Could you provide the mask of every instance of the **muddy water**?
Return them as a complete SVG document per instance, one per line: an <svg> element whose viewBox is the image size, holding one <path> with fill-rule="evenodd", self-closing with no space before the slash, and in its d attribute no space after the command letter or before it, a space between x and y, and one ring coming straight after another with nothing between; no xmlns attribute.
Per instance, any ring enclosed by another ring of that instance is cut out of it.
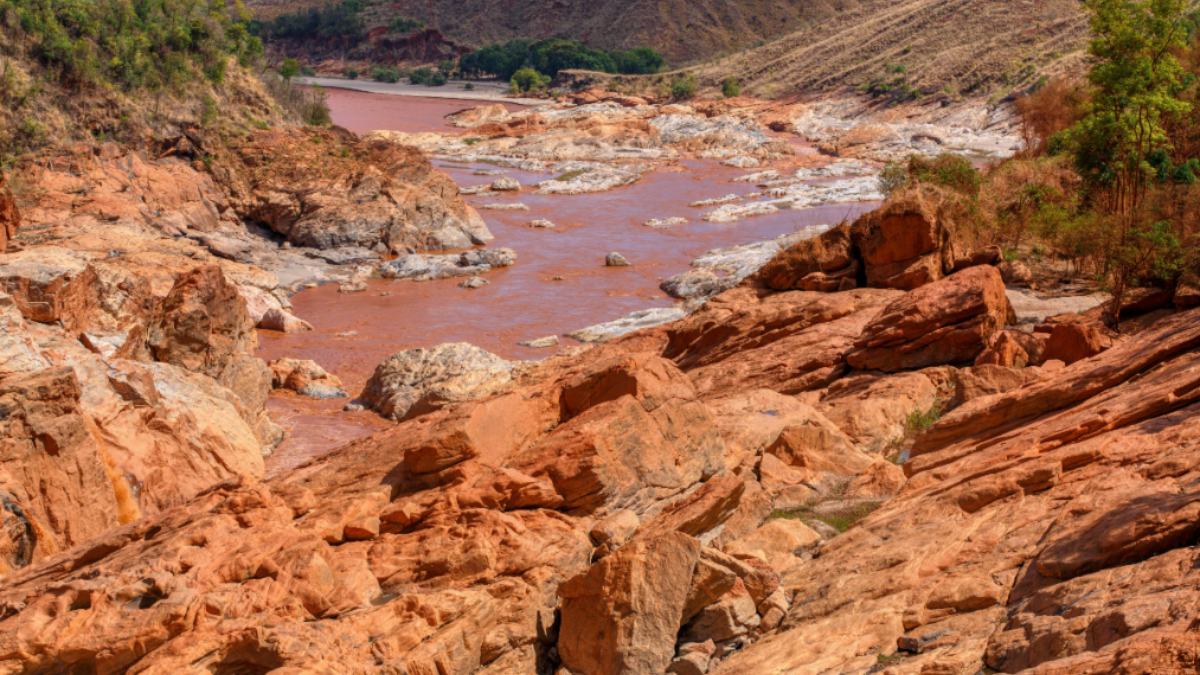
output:
<svg viewBox="0 0 1200 675"><path fill-rule="evenodd" d="M376 280L363 293L341 294L333 284L303 292L292 298L295 313L315 325L314 332L290 335L262 333L262 358L311 358L340 377L351 394L357 394L379 361L399 350L456 341L468 341L508 358L542 358L552 351L522 348L520 341L561 334L650 307L669 306L673 301L657 288L662 279L686 269L692 259L710 249L766 240L810 226L840 221L863 212L868 205L838 205L778 213L723 225L700 221L702 210L687 206L691 202L732 193L753 193L754 186L732 180L747 172L708 161L684 161L680 166L651 173L632 186L604 193L572 196L534 194L528 189L547 176L505 169L528 188L520 194L468 196L477 208L491 203L520 202L530 207L528 211L479 210L497 239L490 245L513 248L519 256L515 266L486 275L491 284L476 290L459 289L457 279L422 282ZM289 430L289 437L268 462L273 471L283 470L385 425L369 412L341 413L345 401L313 401L282 393L271 400L272 415ZM357 128L397 128L415 123L404 109L412 99L355 93L352 97L330 96L335 121ZM437 164L463 186L492 182L496 177L476 175L476 171L496 168ZM430 111L454 112L463 104L440 99L435 106L423 101L413 114L439 128L443 120ZM688 217L690 223L663 230L643 226L647 218ZM620 251L634 264L630 268L606 268L603 259L609 251ZM553 229L531 228L529 222L544 218L558 225ZM354 99L368 98L370 113L354 107Z"/></svg>
<svg viewBox="0 0 1200 675"><path fill-rule="evenodd" d="M357 133L383 129L406 132L453 130L445 121L445 116L464 109L489 103L482 101L412 97L367 93L340 89L326 89L326 98L335 123ZM503 103L510 110L517 110L523 106Z"/></svg>

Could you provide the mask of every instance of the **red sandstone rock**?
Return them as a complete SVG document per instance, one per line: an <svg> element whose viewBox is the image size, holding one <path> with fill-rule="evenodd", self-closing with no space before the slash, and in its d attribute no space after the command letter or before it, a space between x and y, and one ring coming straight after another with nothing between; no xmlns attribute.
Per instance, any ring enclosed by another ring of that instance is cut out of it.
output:
<svg viewBox="0 0 1200 675"><path fill-rule="evenodd" d="M881 209L865 215L853 225L853 240L864 265L867 284L871 286L910 290L938 280L953 271L956 259L953 229L945 212L942 196L932 189L916 189L891 198Z"/></svg>
<svg viewBox="0 0 1200 675"><path fill-rule="evenodd" d="M847 356L847 362L855 368L892 372L935 365L972 362L979 356L992 336L1006 324L1010 311L1000 273L988 265L966 269L943 280L920 288L895 301L867 326L855 344L857 349Z"/></svg>
<svg viewBox="0 0 1200 675"><path fill-rule="evenodd" d="M797 290L830 292L853 289L857 286L861 264L851 242L851 229L849 225L843 224L815 237L798 242L775 257L754 276L754 281L776 291Z"/></svg>
<svg viewBox="0 0 1200 675"><path fill-rule="evenodd" d="M21 222L20 215L13 196L6 183L5 177L0 174L0 253L4 253L10 240L14 237Z"/></svg>
<svg viewBox="0 0 1200 675"><path fill-rule="evenodd" d="M695 539L681 532L634 542L596 564L584 574L567 581L558 589L562 599L562 621L558 646L564 665L571 671L581 673L612 674L636 672L664 672L671 662L693 572L699 559L700 545Z"/></svg>
<svg viewBox="0 0 1200 675"><path fill-rule="evenodd" d="M1054 324L1041 358L1045 360L1058 360L1068 364L1094 356L1111 347L1112 339L1100 322L1069 321Z"/></svg>

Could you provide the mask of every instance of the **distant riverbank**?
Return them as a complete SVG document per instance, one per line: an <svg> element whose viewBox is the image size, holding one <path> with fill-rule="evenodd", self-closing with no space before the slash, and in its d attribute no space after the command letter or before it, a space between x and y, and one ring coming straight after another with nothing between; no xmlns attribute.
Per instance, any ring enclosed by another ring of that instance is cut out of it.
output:
<svg viewBox="0 0 1200 675"><path fill-rule="evenodd" d="M402 96L500 102L524 105L535 105L547 102L541 99L511 97L507 95L508 85L499 82L471 81L473 89L465 90L466 81L453 80L443 86L438 87L405 83L388 83L369 80L352 80L343 78L321 77L296 77L295 82L302 85L344 89L363 92Z"/></svg>

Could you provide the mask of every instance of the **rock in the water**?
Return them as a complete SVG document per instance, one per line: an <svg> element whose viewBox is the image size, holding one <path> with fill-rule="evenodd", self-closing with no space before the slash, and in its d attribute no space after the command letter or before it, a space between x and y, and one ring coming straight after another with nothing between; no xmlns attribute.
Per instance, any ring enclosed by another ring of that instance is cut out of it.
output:
<svg viewBox="0 0 1200 675"><path fill-rule="evenodd" d="M473 276L459 283L458 286L467 289L478 289L489 284L488 280L478 276Z"/></svg>
<svg viewBox="0 0 1200 675"><path fill-rule="evenodd" d="M552 229L556 228L556 224L550 220L542 219L536 219L529 222L530 227L537 229Z"/></svg>
<svg viewBox="0 0 1200 675"><path fill-rule="evenodd" d="M558 335L553 335L531 340L525 341L518 343L522 346L539 349L545 349L554 347L559 345L560 341Z"/></svg>
<svg viewBox="0 0 1200 675"><path fill-rule="evenodd" d="M1000 273L990 265L970 268L937 282L920 287L895 301L867 326L856 343L856 350L847 356L848 363L856 369L892 372L943 364L972 363L981 354L993 335L1005 326L1011 312Z"/></svg>
<svg viewBox="0 0 1200 675"><path fill-rule="evenodd" d="M675 226L685 225L689 222L687 218L683 217L672 217L668 218L655 218L647 220L643 224L644 226L656 229L664 229Z"/></svg>
<svg viewBox="0 0 1200 675"><path fill-rule="evenodd" d="M311 398L324 399L347 397L347 393L343 390L340 379L329 373L314 361L285 358L272 361L268 365L273 374L273 387L287 389Z"/></svg>
<svg viewBox="0 0 1200 675"><path fill-rule="evenodd" d="M567 336L582 342L605 342L629 333L675 321L686 316L688 312L680 307L667 307L636 311L616 320L595 325L572 332Z"/></svg>
<svg viewBox="0 0 1200 675"><path fill-rule="evenodd" d="M408 254L381 265L379 271L384 278L395 279L410 279L420 281L462 276L475 276L498 268L510 266L516 262L516 252L507 248L496 249L475 249L459 254Z"/></svg>
<svg viewBox="0 0 1200 675"><path fill-rule="evenodd" d="M450 343L427 349L413 349L394 354L378 366L358 399L385 417L398 421L433 411L449 403L469 400L493 394L511 383L514 364L471 344L465 343Z"/></svg>
<svg viewBox="0 0 1200 675"><path fill-rule="evenodd" d="M622 254L614 251L606 255L605 264L608 267L626 267L631 265L630 261Z"/></svg>
<svg viewBox="0 0 1200 675"><path fill-rule="evenodd" d="M286 333L293 333L304 332L313 330L312 325L281 308L272 308L267 310L257 324L258 328Z"/></svg>
<svg viewBox="0 0 1200 675"><path fill-rule="evenodd" d="M500 177L491 184L491 190L499 192L515 192L520 191L522 187L519 181L510 177Z"/></svg>
<svg viewBox="0 0 1200 675"><path fill-rule="evenodd" d="M673 660L676 641L693 571L699 559L700 543L688 535L676 532L646 540L635 541L592 566L587 572L564 583L558 590L562 600L562 623L557 648L565 666L575 672L603 675L664 672Z"/></svg>

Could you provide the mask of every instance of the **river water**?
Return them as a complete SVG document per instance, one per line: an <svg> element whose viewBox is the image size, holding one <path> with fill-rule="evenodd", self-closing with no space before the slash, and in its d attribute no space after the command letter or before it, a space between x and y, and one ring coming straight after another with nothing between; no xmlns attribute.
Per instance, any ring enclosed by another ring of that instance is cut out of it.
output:
<svg viewBox="0 0 1200 675"><path fill-rule="evenodd" d="M307 290L292 297L294 312L315 326L312 332L286 335L260 331L260 357L313 359L342 379L349 393L356 395L379 362L396 351L458 341L470 342L509 359L542 359L553 351L520 347L521 341L562 334L646 308L671 306L672 300L657 288L662 279L687 269L691 260L710 249L749 243L856 216L871 205L845 204L779 212L728 224L705 223L688 203L727 194L754 192L754 185L732 181L748 172L711 161L687 161L650 173L634 185L607 192L584 195L540 195L530 192L466 197L475 206L505 201L526 204L529 211L479 210L496 238L489 246L514 248L518 256L515 266L485 275L490 284L474 291L460 288L458 278L425 282L374 280L365 292L342 294L334 284ZM288 437L267 462L269 472L282 471L389 424L370 412L341 412L346 400L317 401L278 391L268 405L273 417L288 430ZM416 98L331 90L327 93L335 122L357 132L381 129L406 131L449 130L443 116L479 102ZM476 170L496 167L458 165L435 160L435 164L463 186L490 183L496 176L477 175ZM645 227L646 219L685 216L691 222L667 229ZM605 268L605 254L618 250L634 264L629 268ZM548 176L506 169L505 174L530 187ZM533 219L548 219L558 226L552 230L529 227ZM574 343L562 337L564 347Z"/></svg>

